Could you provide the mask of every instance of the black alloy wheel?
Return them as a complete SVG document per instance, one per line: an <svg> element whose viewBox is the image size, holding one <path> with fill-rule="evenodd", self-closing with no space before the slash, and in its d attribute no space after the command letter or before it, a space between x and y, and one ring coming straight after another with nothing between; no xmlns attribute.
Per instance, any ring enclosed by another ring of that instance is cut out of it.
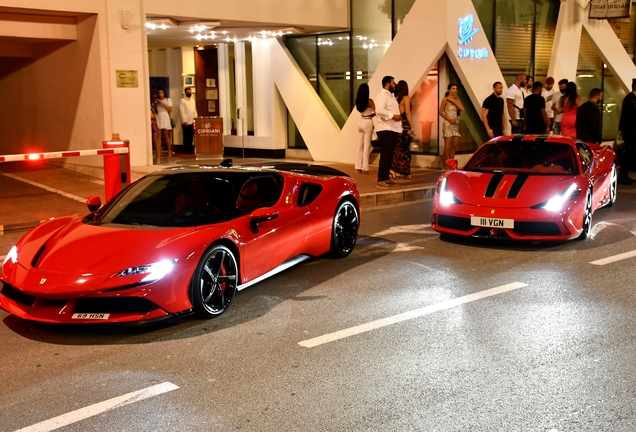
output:
<svg viewBox="0 0 636 432"><path fill-rule="evenodd" d="M589 189L586 196L586 202L585 209L583 217L582 232L578 238L581 240L587 239L590 234L592 226L592 191L593 190Z"/></svg>
<svg viewBox="0 0 636 432"><path fill-rule="evenodd" d="M222 314L227 308L236 294L238 282L238 267L236 259L232 251L225 246L217 244L212 246L203 256L194 274L191 287L191 300L195 314L198 318L211 318Z"/></svg>
<svg viewBox="0 0 636 432"><path fill-rule="evenodd" d="M337 258L343 258L351 254L356 244L359 222L358 211L355 205L351 201L345 200L340 202L336 210L332 226L331 251L332 255Z"/></svg>
<svg viewBox="0 0 636 432"><path fill-rule="evenodd" d="M609 200L607 204L608 207L613 206L616 201L617 195L617 191L618 177L617 172L616 165L614 165L611 172L611 178L609 188Z"/></svg>

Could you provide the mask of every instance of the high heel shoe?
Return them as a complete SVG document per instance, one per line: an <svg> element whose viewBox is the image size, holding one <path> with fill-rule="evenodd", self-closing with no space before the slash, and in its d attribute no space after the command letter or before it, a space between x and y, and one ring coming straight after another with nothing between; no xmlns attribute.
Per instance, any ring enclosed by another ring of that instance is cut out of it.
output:
<svg viewBox="0 0 636 432"><path fill-rule="evenodd" d="M390 170L390 178L395 179L399 179L399 174L398 174L392 170Z"/></svg>
<svg viewBox="0 0 636 432"><path fill-rule="evenodd" d="M405 175L404 178L406 180L412 180L412 177L409 175Z"/></svg>

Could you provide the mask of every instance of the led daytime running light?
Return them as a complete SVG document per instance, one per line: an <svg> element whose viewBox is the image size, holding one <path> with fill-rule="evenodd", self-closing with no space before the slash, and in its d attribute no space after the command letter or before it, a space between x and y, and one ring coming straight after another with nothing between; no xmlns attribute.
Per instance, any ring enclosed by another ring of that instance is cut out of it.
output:
<svg viewBox="0 0 636 432"><path fill-rule="evenodd" d="M164 260L159 262L125 269L118 274L117 277L124 276L147 274L142 280L142 282L152 282L160 279L170 272L177 261L177 259L173 259L171 260Z"/></svg>
<svg viewBox="0 0 636 432"><path fill-rule="evenodd" d="M554 197L547 201L547 202L543 208L549 211L559 211L565 202L567 200L572 197L573 194L576 190L576 184L571 184L563 193Z"/></svg>
<svg viewBox="0 0 636 432"><path fill-rule="evenodd" d="M18 256L17 247L13 246L10 250L9 252L4 259L3 264L3 265L7 263L10 259L14 265L18 260Z"/></svg>

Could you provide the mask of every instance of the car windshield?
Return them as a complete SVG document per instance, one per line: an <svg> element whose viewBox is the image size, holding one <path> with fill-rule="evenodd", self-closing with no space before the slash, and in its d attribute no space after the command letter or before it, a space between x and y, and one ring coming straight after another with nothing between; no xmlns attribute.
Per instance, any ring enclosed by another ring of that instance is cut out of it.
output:
<svg viewBox="0 0 636 432"><path fill-rule="evenodd" d="M578 164L572 145L553 142L515 141L500 141L486 144L479 148L464 167L465 171L489 171L524 172L536 174L552 175L579 174Z"/></svg>
<svg viewBox="0 0 636 432"><path fill-rule="evenodd" d="M189 227L210 224L227 220L231 216L232 212L230 208L233 201L234 186L230 181L223 179L212 173L182 173L165 175L151 175L141 179L119 195L98 213L95 222L103 224L107 223L161 227Z"/></svg>

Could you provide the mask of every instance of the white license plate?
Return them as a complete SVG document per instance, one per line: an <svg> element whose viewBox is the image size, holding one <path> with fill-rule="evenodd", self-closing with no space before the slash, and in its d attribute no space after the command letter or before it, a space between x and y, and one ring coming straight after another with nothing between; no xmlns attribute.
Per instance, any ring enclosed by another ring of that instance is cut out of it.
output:
<svg viewBox="0 0 636 432"><path fill-rule="evenodd" d="M476 226L492 228L501 228L514 229L514 220L512 219L491 218L479 217L471 216L471 225Z"/></svg>
<svg viewBox="0 0 636 432"><path fill-rule="evenodd" d="M106 313L76 313L72 315L72 319L98 320L106 320L109 318L110 314Z"/></svg>

